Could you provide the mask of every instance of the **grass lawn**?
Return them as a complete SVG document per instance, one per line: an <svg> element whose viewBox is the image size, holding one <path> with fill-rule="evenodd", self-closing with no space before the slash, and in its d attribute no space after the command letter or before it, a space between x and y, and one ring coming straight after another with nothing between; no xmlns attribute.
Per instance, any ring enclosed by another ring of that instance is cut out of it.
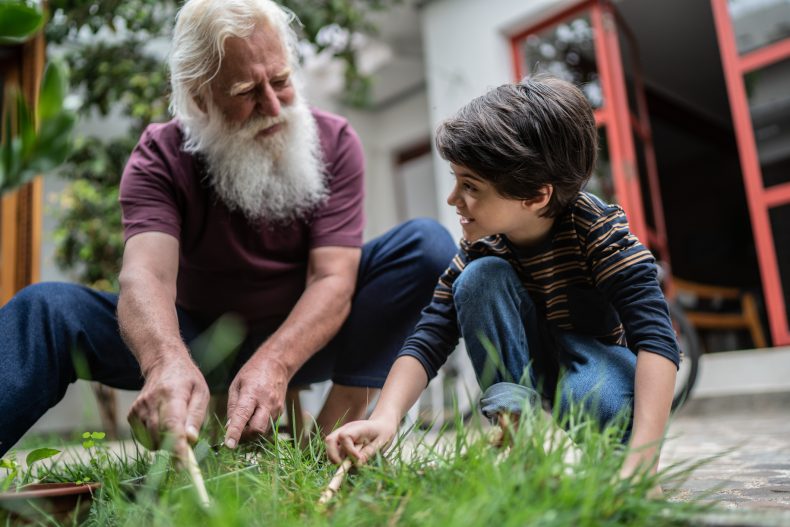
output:
<svg viewBox="0 0 790 527"><path fill-rule="evenodd" d="M654 477L642 472L625 481L617 477L624 454L617 428L600 433L583 424L570 426L577 448L564 435L550 432L556 429L551 418L541 413L523 421L509 448L493 449L480 423L464 426L461 431L426 434L413 431L383 456L351 472L336 495L325 507L317 501L337 469L325 459L322 441L314 440L302 448L279 436L236 451L213 449L203 440L195 448L212 504L203 509L185 471L173 469L168 452L153 454L137 449L118 454L109 450L97 438L85 450L85 459L60 460L35 470L34 476L46 481L98 481L102 483L84 525L176 526L293 525L385 526L390 525L441 526L474 525L490 527L521 526L688 525L705 506L698 503L675 502L669 497L648 500L647 493L658 483L674 488L693 470L691 465L669 467ZM40 524L58 524L39 515Z"/></svg>

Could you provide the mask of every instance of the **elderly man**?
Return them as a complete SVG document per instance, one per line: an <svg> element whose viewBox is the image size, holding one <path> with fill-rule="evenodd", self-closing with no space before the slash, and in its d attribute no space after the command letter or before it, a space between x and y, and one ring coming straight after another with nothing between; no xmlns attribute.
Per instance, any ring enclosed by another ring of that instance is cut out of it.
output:
<svg viewBox="0 0 790 527"><path fill-rule="evenodd" d="M228 391L228 419L225 445L233 449L243 437L263 434L282 411L286 387L331 379L334 383L317 423L324 432L338 423L361 418L374 392L381 387L394 358L455 249L448 232L430 220L413 220L362 246L363 158L358 137L343 118L308 107L298 90L296 40L289 15L270 0L189 0L178 14L171 57L173 122L148 126L128 162L121 183L125 244L120 297L69 284L40 284L23 289L0 313L0 453L5 452L49 408L61 399L68 385L79 376L124 389L142 389L128 417L147 429L156 447L167 432L181 451L195 439L205 417L210 392ZM190 343L225 313L236 313L247 326L246 339L232 356L218 361L211 353L191 354Z"/></svg>

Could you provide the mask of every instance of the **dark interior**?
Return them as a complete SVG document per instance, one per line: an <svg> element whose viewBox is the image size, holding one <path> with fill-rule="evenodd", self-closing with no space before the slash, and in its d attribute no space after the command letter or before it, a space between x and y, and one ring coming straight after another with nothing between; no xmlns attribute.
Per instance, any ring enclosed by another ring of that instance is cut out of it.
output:
<svg viewBox="0 0 790 527"><path fill-rule="evenodd" d="M637 57L642 71L664 207L673 274L689 280L719 285L731 285L760 291L758 269L745 193L710 4L706 2L626 0L615 5L634 36L638 53L632 51L624 37L621 41L627 77L633 76L633 59ZM645 213L650 213L649 197L645 191Z"/></svg>

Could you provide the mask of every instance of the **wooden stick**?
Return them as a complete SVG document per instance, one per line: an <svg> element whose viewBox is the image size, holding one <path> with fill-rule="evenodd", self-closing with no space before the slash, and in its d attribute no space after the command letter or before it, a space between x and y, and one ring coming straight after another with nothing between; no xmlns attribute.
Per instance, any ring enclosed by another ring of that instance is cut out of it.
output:
<svg viewBox="0 0 790 527"><path fill-rule="evenodd" d="M330 501L338 491L353 463L351 458L347 457L343 461L319 499L319 505L324 505Z"/></svg>
<svg viewBox="0 0 790 527"><path fill-rule="evenodd" d="M187 453L186 468L191 478L195 488L200 505L204 508L208 508L210 505L210 499L208 495L203 477L192 448L188 446Z"/></svg>

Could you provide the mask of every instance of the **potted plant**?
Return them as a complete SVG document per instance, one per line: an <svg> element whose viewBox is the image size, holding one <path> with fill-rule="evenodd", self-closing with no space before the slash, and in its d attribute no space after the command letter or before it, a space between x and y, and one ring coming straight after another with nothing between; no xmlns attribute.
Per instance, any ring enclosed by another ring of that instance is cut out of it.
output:
<svg viewBox="0 0 790 527"><path fill-rule="evenodd" d="M94 493L99 489L101 483L88 481L60 482L43 482L52 471L53 465L34 474L37 463L59 454L59 450L51 448L38 448L28 453L25 459L26 468L22 468L13 457L0 459L0 468L6 469L6 475L0 482L0 520L27 521L50 517L62 523L78 523L84 519L89 511ZM103 432L86 432L83 436L83 447L89 450L105 437ZM92 456L90 462L98 464L98 460Z"/></svg>

